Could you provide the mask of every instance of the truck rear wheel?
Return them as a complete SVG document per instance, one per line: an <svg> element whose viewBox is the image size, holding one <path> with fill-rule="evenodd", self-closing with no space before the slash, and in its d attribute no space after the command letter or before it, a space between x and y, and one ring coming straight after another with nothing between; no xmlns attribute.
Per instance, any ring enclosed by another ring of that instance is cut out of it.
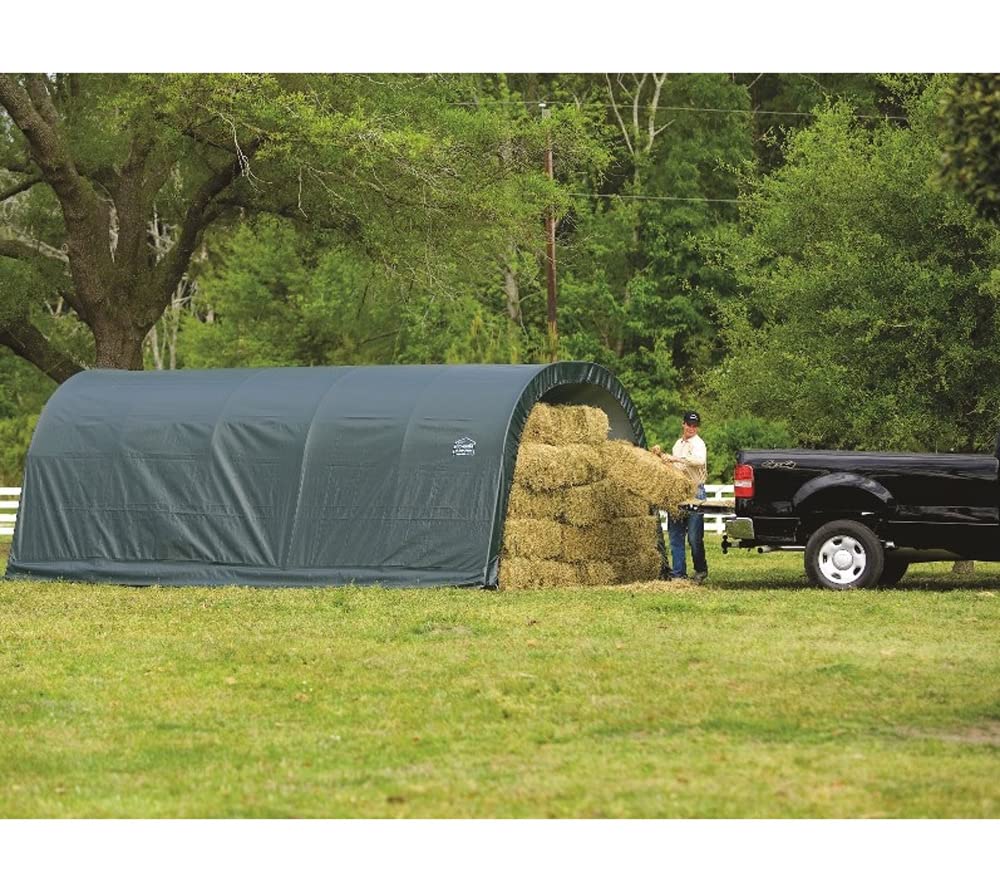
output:
<svg viewBox="0 0 1000 892"><path fill-rule="evenodd" d="M885 562L884 550L878 538L866 525L853 521L841 520L827 523L814 532L807 542L805 553L805 570L810 581L819 586L835 590L876 586L883 574Z"/></svg>

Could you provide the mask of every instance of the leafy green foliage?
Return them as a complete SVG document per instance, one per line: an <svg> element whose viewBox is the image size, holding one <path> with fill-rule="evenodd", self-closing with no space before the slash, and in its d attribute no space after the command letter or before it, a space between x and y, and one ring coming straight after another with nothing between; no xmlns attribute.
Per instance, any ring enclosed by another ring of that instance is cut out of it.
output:
<svg viewBox="0 0 1000 892"><path fill-rule="evenodd" d="M636 78L603 75L84 75L53 78L71 149L82 170L95 179L121 167L137 137L149 136L151 170L167 170L153 203L166 242L175 237L201 182L245 150L243 174L210 206L203 247L188 267L194 306L183 310L177 353L180 366L541 361L547 360L542 219L550 208L558 219L560 357L603 363L620 377L638 405L649 437L669 444L676 436L680 411L694 404L705 414L712 478L727 474L735 448L793 444L847 447L969 449L991 446L1000 409L998 233L938 176L944 152L951 177L961 171L989 187L995 91L988 77L933 78L926 75L667 75L652 116L647 84L637 107L643 126L631 128ZM39 329L84 361L95 354L88 330L59 302L65 267L55 260L0 258L0 323L26 311ZM52 191L43 185L0 205L0 233L59 247L64 240L63 218ZM0 418L38 413L45 388L12 383L7 392L25 393ZM18 159L18 133L0 132L0 162ZM554 145L556 182L543 175L544 146ZM144 257L144 273L164 266ZM5 188L20 176L0 173Z"/></svg>
<svg viewBox="0 0 1000 892"><path fill-rule="evenodd" d="M685 397L697 389L701 375L717 361L716 336L709 295L725 287L726 275L704 263L703 240L735 219L734 205L713 199L735 199L738 190L734 170L753 157L747 103L746 90L723 75L675 75L665 81L653 127L664 128L646 152L626 147L623 134L611 128L616 154L607 176L585 182L580 189L604 194L613 189L622 197L578 200L566 225L573 227L561 257L560 320L563 356L600 362L615 371L628 388L653 436L673 431ZM678 107L733 109L733 115L702 114L674 110ZM676 197L677 201L649 201L647 195Z"/></svg>
<svg viewBox="0 0 1000 892"><path fill-rule="evenodd" d="M455 294L454 267L465 267L458 279L467 282L469 269L494 263L514 245L535 251L543 239L538 220L549 208L560 214L568 203L562 187L544 174L544 148L551 143L558 152L565 175L601 166L606 154L573 107L561 108L546 120L469 102L475 79L465 76L208 74L37 76L31 83L55 132L45 145L68 146L72 161L53 156L48 166L80 174L78 207L68 211L64 194L57 205L45 185L15 205L13 221L21 239L67 243L74 277L64 282L97 342L97 364L128 367L141 365L141 340L170 302L207 232L261 213L279 215L379 266L380 274L441 298ZM5 107L18 125L0 128L0 176L23 168L30 125L12 110L30 104L24 77L5 80ZM159 233L155 243L145 236L153 217ZM29 290L13 288L9 301L22 301ZM75 220L86 221L86 237L69 225ZM273 332L261 331L258 346L271 342ZM262 361L284 361L280 352Z"/></svg>
<svg viewBox="0 0 1000 892"><path fill-rule="evenodd" d="M944 166L946 174L970 199L983 215L1000 223L1000 74L965 74L956 77L953 84L945 94L944 109L946 140L944 147Z"/></svg>
<svg viewBox="0 0 1000 892"><path fill-rule="evenodd" d="M801 443L814 446L913 449L970 449L992 443L1000 410L1000 348L995 310L1000 241L996 227L977 219L967 204L935 182L940 149L934 124L940 80L908 105L909 127L887 123L868 129L855 122L849 108L838 104L821 113L814 125L790 138L787 164L767 177L747 182L746 235L734 235L724 249L742 290L719 304L728 355L713 378L721 411L786 421Z"/></svg>
<svg viewBox="0 0 1000 892"><path fill-rule="evenodd" d="M37 419L46 401L55 389L55 383L38 368L21 360L8 351L0 350L0 420L0 486L20 486L23 478L24 460ZM86 355L88 335L83 325L66 315L55 316L44 310L34 312L32 319L50 340L70 352Z"/></svg>
<svg viewBox="0 0 1000 892"><path fill-rule="evenodd" d="M0 486L20 486L23 478L24 464L38 418L37 414L0 417Z"/></svg>
<svg viewBox="0 0 1000 892"><path fill-rule="evenodd" d="M196 314L185 317L178 350L187 366L215 367L283 365L340 365L407 362L503 362L520 361L522 333L480 300L471 282L459 294L438 296L415 288L355 251L327 239L307 237L281 218L266 216L240 227L214 249L208 271L201 278Z"/></svg>
<svg viewBox="0 0 1000 892"><path fill-rule="evenodd" d="M709 418L700 433L706 444L708 452L708 477L709 481L732 482L736 454L739 449L768 449L789 447L796 444L786 424L780 421L769 421L755 416L740 416L715 424Z"/></svg>

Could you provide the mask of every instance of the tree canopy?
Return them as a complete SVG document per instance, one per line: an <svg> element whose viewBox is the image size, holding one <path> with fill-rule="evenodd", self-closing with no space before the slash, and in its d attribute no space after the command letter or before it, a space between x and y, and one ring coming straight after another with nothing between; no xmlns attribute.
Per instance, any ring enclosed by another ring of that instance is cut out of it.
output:
<svg viewBox="0 0 1000 892"><path fill-rule="evenodd" d="M280 215L311 231L327 233L386 268L403 272L410 281L436 285L455 256L481 257L513 239L531 240L540 213L562 203L558 187L546 178L538 163L545 138L555 139L567 166L594 160L587 135L575 126L571 111L543 123L465 104L462 78L269 75L1 75L0 104L6 112L0 135L0 180L5 201L0 289L4 294L2 342L59 381L88 361L98 366L142 367L142 343L190 273L195 254L212 228L261 212ZM64 302L93 334L93 357L74 357L59 349L33 319L28 292Z"/></svg>
<svg viewBox="0 0 1000 892"><path fill-rule="evenodd" d="M736 295L720 302L726 357L712 380L723 408L786 421L803 444L838 448L970 449L992 443L1000 408L1000 348L996 312L1000 242L996 227L980 218L962 197L941 186L937 175L941 146L935 123L942 81L910 96L906 128L889 121L871 126L857 120L847 106L837 103L820 112L814 124L791 137L785 163L770 175L746 181L743 230L721 246L721 261L731 266L740 287Z"/></svg>
<svg viewBox="0 0 1000 892"><path fill-rule="evenodd" d="M994 76L634 74L441 75L0 75L0 372L8 386L0 410L0 478L15 480L32 422L54 385L85 366L152 367L544 361L549 357L544 249L545 219L556 221L560 358L601 362L625 381L652 440L673 441L683 409L699 408L713 456L712 476L726 477L735 448L802 444L822 447L975 449L993 443L1000 406L998 170L995 118L1000 94ZM554 153L555 178L545 175L546 148Z"/></svg>
<svg viewBox="0 0 1000 892"><path fill-rule="evenodd" d="M951 87L946 91L943 102L945 125L943 153L945 173L971 200L980 212L995 222L1000 222L1000 74L965 74L955 78Z"/></svg>

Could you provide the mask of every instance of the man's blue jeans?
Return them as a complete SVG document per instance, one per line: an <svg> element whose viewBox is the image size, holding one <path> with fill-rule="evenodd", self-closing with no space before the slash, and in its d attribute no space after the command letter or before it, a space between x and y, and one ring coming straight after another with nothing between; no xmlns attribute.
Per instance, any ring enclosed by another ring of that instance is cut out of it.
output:
<svg viewBox="0 0 1000 892"><path fill-rule="evenodd" d="M699 514L688 514L680 518L670 517L668 525L671 555L671 573L674 578L683 578L687 576L686 568L685 539L689 541L691 549L693 566L696 573L708 574L704 540L704 516ZM703 485L699 485L696 495L701 499L705 498L706 493Z"/></svg>

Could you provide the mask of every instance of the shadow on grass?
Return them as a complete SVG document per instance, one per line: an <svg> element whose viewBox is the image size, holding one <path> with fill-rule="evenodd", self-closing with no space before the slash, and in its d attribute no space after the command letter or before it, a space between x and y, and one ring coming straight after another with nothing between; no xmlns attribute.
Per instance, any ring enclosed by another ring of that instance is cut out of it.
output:
<svg viewBox="0 0 1000 892"><path fill-rule="evenodd" d="M880 588L885 591L946 592L957 591L1000 592L1000 575L992 574L977 574L969 576L945 573L911 579L905 579L895 585ZM814 588L804 574L794 577L785 575L726 578L721 575L710 576L704 587L721 591L790 591Z"/></svg>

